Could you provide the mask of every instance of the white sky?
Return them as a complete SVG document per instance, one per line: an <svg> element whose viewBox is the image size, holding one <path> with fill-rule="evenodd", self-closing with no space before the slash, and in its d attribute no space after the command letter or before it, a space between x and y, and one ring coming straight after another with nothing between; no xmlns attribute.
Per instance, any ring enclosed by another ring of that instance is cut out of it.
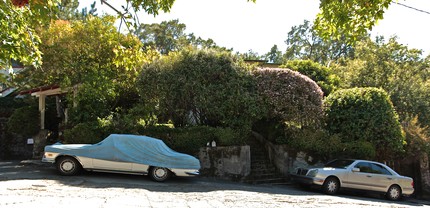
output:
<svg viewBox="0 0 430 208"><path fill-rule="evenodd" d="M262 55L268 52L275 43L283 52L287 46L284 42L291 27L302 24L306 20L313 21L319 10L319 0L257 0L256 4L242 0L176 0L169 14L162 13L154 18L141 12L140 22L148 24L177 19L187 27L186 33L192 33L205 39L212 38L217 45L233 49L240 52L246 52L250 49ZM424 50L427 56L430 51L430 14L419 12L393 3L386 12L383 20L372 30L372 35L382 35L388 38L394 35L399 36L399 42L410 47ZM394 0L400 3L430 12L430 0ZM98 14L105 12L114 14L113 10L97 1ZM119 10L121 3L127 2L124 0L107 0ZM87 7L93 0L80 4Z"/></svg>

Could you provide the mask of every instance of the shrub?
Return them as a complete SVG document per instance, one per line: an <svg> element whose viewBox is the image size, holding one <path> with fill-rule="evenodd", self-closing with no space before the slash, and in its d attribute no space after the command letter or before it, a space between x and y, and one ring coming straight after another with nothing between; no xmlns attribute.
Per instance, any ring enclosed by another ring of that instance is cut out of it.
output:
<svg viewBox="0 0 430 208"><path fill-rule="evenodd" d="M331 72L329 68L319 64L310 60L292 60L287 62L287 64L280 67L288 68L292 70L300 72L300 73L309 77L317 83L321 88L325 96L328 96L332 92L338 88L340 84L340 80L338 76Z"/></svg>
<svg viewBox="0 0 430 208"><path fill-rule="evenodd" d="M398 117L388 96L384 90L375 88L351 88L353 89L340 90L331 94L325 99L326 127L331 134L338 134L344 143L362 141L369 142L374 145L377 151L377 155L378 159L386 159L403 150L403 146L405 142L403 132L399 122Z"/></svg>
<svg viewBox="0 0 430 208"><path fill-rule="evenodd" d="M262 114L262 109L257 105L258 97L256 91L256 86L249 69L243 64L234 60L231 54L223 52L208 50L185 50L178 53L171 53L167 56L146 66L140 76L138 87L143 103L150 106L158 115L162 122L168 120L172 120L175 127L182 127L190 125L200 125L216 127L227 127L243 129L250 129L253 121Z"/></svg>
<svg viewBox="0 0 430 208"><path fill-rule="evenodd" d="M266 118L279 120L300 126L305 126L318 125L322 116L322 100L323 94L319 86L311 79L297 72L292 71L288 69L272 69L266 68L257 70L254 74L256 78L258 91L262 101L262 108L266 109L270 109L266 117Z"/></svg>
<svg viewBox="0 0 430 208"><path fill-rule="evenodd" d="M103 140L107 135L103 133L103 130L98 122L94 121L96 122L92 122L80 123L70 129L66 129L64 132L64 143L75 144L94 144L99 142Z"/></svg>
<svg viewBox="0 0 430 208"><path fill-rule="evenodd" d="M7 117L11 116L14 110L21 107L26 106L24 99L17 99L13 97L0 97L0 117Z"/></svg>
<svg viewBox="0 0 430 208"><path fill-rule="evenodd" d="M241 131L236 131L230 128L217 128L205 126L197 126L181 128L174 128L164 125L159 126L154 126L145 128L141 134L160 139L164 141L168 146L177 151L186 153L191 154L197 154L200 148L206 146L208 142L216 141L217 145L218 146L239 145L243 145L248 137L243 137L245 136L239 132Z"/></svg>
<svg viewBox="0 0 430 208"><path fill-rule="evenodd" d="M9 133L10 132L14 133L19 134L25 137L30 137L35 135L39 132L40 128L40 117L39 112L37 106L32 105L34 106L27 106L16 109L12 114L9 119L7 125Z"/></svg>

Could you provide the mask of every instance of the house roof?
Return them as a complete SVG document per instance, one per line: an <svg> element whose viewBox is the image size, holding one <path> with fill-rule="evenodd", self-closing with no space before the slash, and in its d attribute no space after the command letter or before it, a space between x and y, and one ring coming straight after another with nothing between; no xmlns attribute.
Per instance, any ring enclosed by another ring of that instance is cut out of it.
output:
<svg viewBox="0 0 430 208"><path fill-rule="evenodd" d="M65 93L67 91L62 90L59 86L60 85L50 85L48 86L44 86L22 91L19 94L21 95L30 94L33 96L47 95L46 96L52 95L56 95Z"/></svg>

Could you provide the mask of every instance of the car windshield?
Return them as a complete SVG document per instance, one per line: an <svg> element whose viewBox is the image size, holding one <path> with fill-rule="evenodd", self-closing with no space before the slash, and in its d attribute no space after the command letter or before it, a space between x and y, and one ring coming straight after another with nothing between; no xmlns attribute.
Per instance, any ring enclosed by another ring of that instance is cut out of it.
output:
<svg viewBox="0 0 430 208"><path fill-rule="evenodd" d="M345 169L355 161L353 160L334 160L330 162L325 165L324 167L339 168Z"/></svg>

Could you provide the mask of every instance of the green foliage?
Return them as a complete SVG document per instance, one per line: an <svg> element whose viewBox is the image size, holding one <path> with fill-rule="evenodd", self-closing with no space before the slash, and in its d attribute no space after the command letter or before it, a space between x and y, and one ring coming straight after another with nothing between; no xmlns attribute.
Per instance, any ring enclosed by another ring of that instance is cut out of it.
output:
<svg viewBox="0 0 430 208"><path fill-rule="evenodd" d="M430 75L429 66L430 68L430 60L422 58L422 51L415 49L409 49L408 47L397 42L397 37L392 37L386 42L383 37L378 37L375 42L369 39L364 40L356 45L355 50L355 57L344 61L332 69L343 81L344 88L359 87L375 87L384 89L389 95L402 121L410 117L418 116L420 122L424 125L430 125L430 89L428 86Z"/></svg>
<svg viewBox="0 0 430 208"><path fill-rule="evenodd" d="M271 48L270 52L265 55L265 57L270 63L281 64L283 62L282 53L279 49L278 51L278 47L279 46L275 45Z"/></svg>
<svg viewBox="0 0 430 208"><path fill-rule="evenodd" d="M409 120L405 126L404 129L406 133L406 138L407 144L405 148L407 155L412 156L419 156L423 154L430 154L430 137L428 134L428 126L420 126L420 124L417 117L413 117L415 118L409 119Z"/></svg>
<svg viewBox="0 0 430 208"><path fill-rule="evenodd" d="M286 65L280 66L297 71L309 77L317 83L324 93L324 96L328 96L332 92L338 88L340 84L340 80L338 76L333 73L330 69L321 65L310 60L296 60L292 61L287 61Z"/></svg>
<svg viewBox="0 0 430 208"><path fill-rule="evenodd" d="M84 8L83 7L81 11L78 10L79 5L79 1L77 0L60 0L59 4L58 5L59 8L57 14L57 19L66 20L86 20L89 15L93 16L97 16L97 9L95 8L96 2L95 0L88 11L88 8Z"/></svg>
<svg viewBox="0 0 430 208"><path fill-rule="evenodd" d="M190 125L202 125L228 127L242 129L250 129L252 123L257 117L261 115L262 109L257 105L258 97L254 80L248 68L243 64L234 60L232 56L228 53L211 50L185 50L178 53L171 53L167 56L144 67L138 83L138 87L143 103L157 113L158 117L163 121L172 120L175 127L180 127Z"/></svg>
<svg viewBox="0 0 430 208"><path fill-rule="evenodd" d="M367 35L369 29L370 31L378 20L383 19L384 10L387 9L390 4L394 0L375 0L371 1L353 0L334 1L332 0L321 0L320 7L320 12L315 20L315 27L321 37L328 40L333 39L338 40L344 37L348 43L355 43L358 39L358 37Z"/></svg>
<svg viewBox="0 0 430 208"><path fill-rule="evenodd" d="M333 135L338 134L342 141L346 143L352 142L363 141L372 143L376 149L378 158L383 159L393 157L395 153L401 152L405 143L403 132L399 122L398 117L388 96L384 90L375 88L351 88L353 89L340 90L331 94L325 99L326 127L329 133Z"/></svg>
<svg viewBox="0 0 430 208"><path fill-rule="evenodd" d="M277 119L283 122L293 123L299 126L318 126L322 117L322 101L323 93L316 83L308 77L294 71L287 69L271 69L270 68L257 70L254 74L257 81L257 87L259 95L261 96L262 102L259 107L263 109L268 109L268 113L263 117L270 119Z"/></svg>
<svg viewBox="0 0 430 208"><path fill-rule="evenodd" d="M103 129L101 123L97 122L86 122L84 123L80 123L74 126L74 127L70 129L66 129L64 132L64 143L73 144L94 144L99 142L104 139L107 135L103 133Z"/></svg>
<svg viewBox="0 0 430 208"><path fill-rule="evenodd" d="M205 126L196 126L181 128L173 128L165 126L149 126L142 131L141 134L149 136L163 140L168 146L177 151L186 153L191 154L197 154L200 148L206 146L208 142L216 141L217 146L243 145L247 139L249 135L247 134L243 134L230 128L217 128Z"/></svg>
<svg viewBox="0 0 430 208"><path fill-rule="evenodd" d="M51 1L46 1L30 0L28 5L18 6L13 5L12 0L5 0L0 2L0 40L2 40L0 47L0 68L11 68L11 60L17 60L27 65L40 66L42 63L42 54L38 47L41 41L39 37L37 36L34 28L37 26L42 26L48 24L52 15L56 9L57 0Z"/></svg>
<svg viewBox="0 0 430 208"><path fill-rule="evenodd" d="M13 113L9 118L7 125L8 131L14 133L19 134L25 137L31 137L35 135L39 132L40 127L39 125L40 121L39 119L40 117L39 112L37 106L33 105L34 106L26 106L16 109Z"/></svg>
<svg viewBox="0 0 430 208"><path fill-rule="evenodd" d="M296 129L286 128L286 136L290 137L283 143L289 145L289 147L294 149L297 151L303 151L312 156L320 160L326 161L330 159L337 158L351 158L370 159L374 159L376 155L376 151L375 146L371 143L367 141L362 140L352 141L346 142L342 140L339 134L331 134L327 131L323 129Z"/></svg>
<svg viewBox="0 0 430 208"><path fill-rule="evenodd" d="M343 57L350 57L353 53L353 49L350 44L347 44L345 40L341 37L339 40L329 39L324 40L322 37L317 34L317 32L309 21L305 20L304 23L298 26L293 26L288 34L288 39L284 42L287 44L287 48L283 58L286 60L311 60L315 62L319 63L323 65L329 65L334 62Z"/></svg>
<svg viewBox="0 0 430 208"><path fill-rule="evenodd" d="M197 38L193 33L189 34L185 33L186 28L185 24L181 23L177 20L164 21L160 23L146 24L141 24L133 33L144 43L145 47L149 47L155 49L162 54L167 54L173 51L178 51L184 48L191 46L203 49L214 48L222 50L227 50L227 49L219 47L216 44L211 38L206 40L199 37Z"/></svg>
<svg viewBox="0 0 430 208"><path fill-rule="evenodd" d="M41 48L45 58L50 61L43 64L41 68L28 69L20 74L21 78L16 80L22 85L33 87L56 84L60 84L61 88L74 92L69 94L70 105L76 104L77 108L71 111L71 120L75 123L90 121L95 121L97 117L105 117L119 107L129 107L129 103L120 102L133 100L137 95L135 87L135 82L143 63L150 61L157 55L153 50L143 51L142 44L135 36L119 34L114 24L115 18L108 16L100 18L96 17L90 17L85 21L56 21L49 29L41 31L41 37L43 41Z"/></svg>
<svg viewBox="0 0 430 208"><path fill-rule="evenodd" d="M26 101L23 99L18 99L14 97L0 97L0 117L9 117L13 112L16 108L18 108L22 107L26 105Z"/></svg>

